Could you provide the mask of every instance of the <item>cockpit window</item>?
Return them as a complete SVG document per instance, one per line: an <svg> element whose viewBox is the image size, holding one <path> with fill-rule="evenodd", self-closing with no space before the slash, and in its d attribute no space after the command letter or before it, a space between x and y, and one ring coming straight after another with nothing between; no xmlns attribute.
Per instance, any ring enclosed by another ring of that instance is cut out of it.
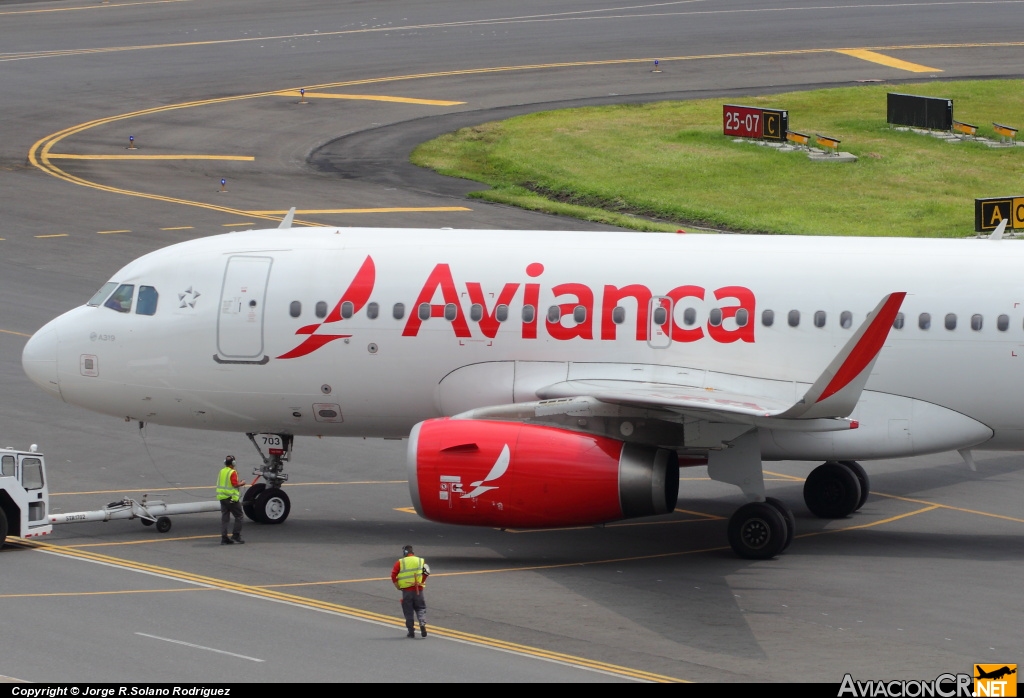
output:
<svg viewBox="0 0 1024 698"><path fill-rule="evenodd" d="M118 282L107 282L101 287L87 303L87 306L96 307L103 303L113 290L118 286Z"/></svg>
<svg viewBox="0 0 1024 698"><path fill-rule="evenodd" d="M154 287L142 285L139 289L139 296L136 308L136 314L153 316L156 310L158 299L158 292Z"/></svg>
<svg viewBox="0 0 1024 698"><path fill-rule="evenodd" d="M134 285L128 284L121 284L111 296L104 304L107 307L117 311L126 313L130 311L134 293Z"/></svg>

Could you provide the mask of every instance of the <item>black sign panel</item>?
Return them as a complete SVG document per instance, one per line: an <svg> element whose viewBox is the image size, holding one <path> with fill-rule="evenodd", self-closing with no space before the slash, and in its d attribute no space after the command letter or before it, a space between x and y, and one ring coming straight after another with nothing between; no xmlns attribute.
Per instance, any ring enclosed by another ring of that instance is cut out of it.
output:
<svg viewBox="0 0 1024 698"><path fill-rule="evenodd" d="M995 230L1003 220L1009 219L1007 229L1024 230L1024 196L1018 197L999 197L975 199L975 232L987 232Z"/></svg>
<svg viewBox="0 0 1024 698"><path fill-rule="evenodd" d="M952 130L953 120L953 101L949 99L918 96L896 93L887 93L887 123L944 131Z"/></svg>

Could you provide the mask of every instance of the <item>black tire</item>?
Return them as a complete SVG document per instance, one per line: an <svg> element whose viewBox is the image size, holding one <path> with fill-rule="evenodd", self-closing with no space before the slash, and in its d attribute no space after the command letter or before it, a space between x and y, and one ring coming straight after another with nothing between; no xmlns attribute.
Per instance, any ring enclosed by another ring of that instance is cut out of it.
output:
<svg viewBox="0 0 1024 698"><path fill-rule="evenodd" d="M868 474L862 466L857 461L837 461L842 465L852 470L860 483L861 489L861 496L856 508L855 512L860 510L866 502L869 496L870 482Z"/></svg>
<svg viewBox="0 0 1024 698"><path fill-rule="evenodd" d="M728 528L728 536L731 547L738 556L748 559L770 559L781 553L784 548L788 536L787 525L783 515L772 505L762 502L753 502L740 507L730 518Z"/></svg>
<svg viewBox="0 0 1024 698"><path fill-rule="evenodd" d="M9 530L8 522L4 510L0 507L0 549L4 546Z"/></svg>
<svg viewBox="0 0 1024 698"><path fill-rule="evenodd" d="M156 522L156 530L161 533L165 533L170 530L172 526L172 522L169 517L163 516L165 517L159 517Z"/></svg>
<svg viewBox="0 0 1024 698"><path fill-rule="evenodd" d="M150 519L142 518L140 520L143 526L147 526L146 527L154 525L155 521Z"/></svg>
<svg viewBox="0 0 1024 698"><path fill-rule="evenodd" d="M290 512L290 498L281 488L266 488L256 498L254 504L254 512L261 523L272 524L281 524L286 520Z"/></svg>
<svg viewBox="0 0 1024 698"><path fill-rule="evenodd" d="M795 516L792 510L779 499L767 496L765 502L777 510L783 517L787 526L787 533L785 542L780 552L784 552L789 547L793 540L795 534L796 524Z"/></svg>
<svg viewBox="0 0 1024 698"><path fill-rule="evenodd" d="M860 483L853 470L834 461L829 461L815 468L806 479L803 492L805 502L809 510L817 517L828 519L846 518L855 511L861 498L861 490Z"/></svg>
<svg viewBox="0 0 1024 698"><path fill-rule="evenodd" d="M257 483L248 488L244 493L241 500L243 511L246 517L253 521L264 523L266 522L258 518L254 509L256 497L267 488L265 483Z"/></svg>

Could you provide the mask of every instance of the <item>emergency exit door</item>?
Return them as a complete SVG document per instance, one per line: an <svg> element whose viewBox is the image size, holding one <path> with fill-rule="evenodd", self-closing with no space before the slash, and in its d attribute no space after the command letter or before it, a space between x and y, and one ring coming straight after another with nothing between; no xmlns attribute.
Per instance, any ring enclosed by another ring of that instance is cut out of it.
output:
<svg viewBox="0 0 1024 698"><path fill-rule="evenodd" d="M267 284L272 263L272 257L235 255L228 259L223 281L217 328L217 345L218 353L215 358L219 361L264 363L268 360L264 353L264 308Z"/></svg>

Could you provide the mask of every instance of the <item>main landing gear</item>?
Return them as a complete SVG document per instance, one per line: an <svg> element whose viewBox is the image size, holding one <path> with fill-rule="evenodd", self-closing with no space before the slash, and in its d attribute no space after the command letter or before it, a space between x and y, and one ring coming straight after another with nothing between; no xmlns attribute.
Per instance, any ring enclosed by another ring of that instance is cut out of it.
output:
<svg viewBox="0 0 1024 698"><path fill-rule="evenodd" d="M713 450L708 453L708 475L714 480L738 486L749 499L755 500L738 508L728 520L728 542L738 556L748 559L770 559L780 554L788 548L793 539L796 527L794 514L782 501L765 495L760 449L756 431L751 431L733 440L727 449ZM808 509L819 518L845 518L860 509L866 501L869 491L869 479L864 469L856 461L828 461L814 469L805 481L804 498Z"/></svg>
<svg viewBox="0 0 1024 698"><path fill-rule="evenodd" d="M859 510L866 502L869 492L869 480L864 468L854 461L827 461L813 470L806 479L803 492L806 505L816 517L829 519L844 518Z"/></svg>
<svg viewBox="0 0 1024 698"><path fill-rule="evenodd" d="M286 434L260 434L248 433L247 435L259 454L264 465L253 473L260 475L264 481L254 484L246 490L241 500L243 511L248 518L258 523L271 524L282 524L287 518L291 509L290 499L281 487L288 477L283 471L284 465L290 458L294 436ZM265 456L260 444L268 449Z"/></svg>

